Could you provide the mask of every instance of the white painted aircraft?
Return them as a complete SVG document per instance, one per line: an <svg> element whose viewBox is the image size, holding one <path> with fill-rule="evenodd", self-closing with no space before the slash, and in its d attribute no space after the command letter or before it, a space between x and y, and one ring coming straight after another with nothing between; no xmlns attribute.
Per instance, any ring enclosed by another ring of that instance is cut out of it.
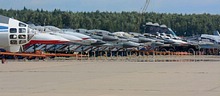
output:
<svg viewBox="0 0 220 96"><path fill-rule="evenodd" d="M70 40L70 43L84 45L92 45L92 44L97 42L97 40L93 39L89 36L79 33L72 31L65 29L67 30L61 30L61 29L54 26L32 26L32 28L37 30L41 32L44 32L52 34L58 36L62 37L66 39Z"/></svg>
<svg viewBox="0 0 220 96"><path fill-rule="evenodd" d="M43 33L39 32L35 34L30 41L30 42L24 45L24 51L27 52L35 52L37 50L36 45L48 46L46 45L50 44L53 45L60 44L64 44L69 42L71 41L62 37L58 36L48 33Z"/></svg>
<svg viewBox="0 0 220 96"><path fill-rule="evenodd" d="M30 42L25 45L26 46L34 44L60 44L70 42L70 40L63 38L62 37L47 33L36 33L30 41Z"/></svg>
<svg viewBox="0 0 220 96"><path fill-rule="evenodd" d="M66 34L78 37L82 39L82 42L79 42L83 45L101 45L105 43L102 42L98 42L98 40L94 39L89 36L78 32L74 30L68 29L62 29L63 33Z"/></svg>
<svg viewBox="0 0 220 96"><path fill-rule="evenodd" d="M22 22L15 19L0 15L0 48L1 48L7 51L12 52L19 52L21 50L21 46L27 44L34 35L34 33L31 33L29 28L28 25Z"/></svg>

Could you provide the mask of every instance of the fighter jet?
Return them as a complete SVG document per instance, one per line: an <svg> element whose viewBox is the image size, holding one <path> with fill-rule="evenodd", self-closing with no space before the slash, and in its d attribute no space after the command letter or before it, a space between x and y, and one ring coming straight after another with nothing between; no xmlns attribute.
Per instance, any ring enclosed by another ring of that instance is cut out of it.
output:
<svg viewBox="0 0 220 96"><path fill-rule="evenodd" d="M156 41L150 38L145 37L144 35L136 32L129 32L129 34L131 34L134 38L138 38L138 43L143 43L154 42Z"/></svg>
<svg viewBox="0 0 220 96"><path fill-rule="evenodd" d="M93 39L89 36L79 33L75 32L74 30L66 29L61 29L54 26L33 26L33 28L38 30L42 32L46 32L54 35L60 36L67 39L71 39L70 40L72 44L88 45L92 45L94 44L95 46L98 42L98 44L103 44L103 42L101 42L101 43L94 39ZM80 38L81 40L78 39ZM77 41L76 39L77 37Z"/></svg>
<svg viewBox="0 0 220 96"><path fill-rule="evenodd" d="M202 34L201 37L201 39L206 39L210 40L210 43L211 41L214 45L213 44L214 47L212 48L216 48L220 49L220 35L218 31L214 31L214 33L213 34L215 35Z"/></svg>
<svg viewBox="0 0 220 96"><path fill-rule="evenodd" d="M60 44L70 42L76 42L74 41L78 42L77 41L82 39L78 38L72 38L71 40L69 39L63 38L63 37L48 33L36 33L33 37L28 44Z"/></svg>
<svg viewBox="0 0 220 96"><path fill-rule="evenodd" d="M145 33L148 33L156 36L157 39L161 39L165 41L164 42L165 44L180 45L188 45L188 43L184 41L179 37L169 28L165 25L160 25L157 23L148 23L146 24Z"/></svg>
<svg viewBox="0 0 220 96"><path fill-rule="evenodd" d="M201 35L197 35L195 36L185 37L184 40L193 45L199 45L201 49L202 48L206 48L204 49L209 48L214 48L214 42L212 42L212 40L204 38L201 38Z"/></svg>
<svg viewBox="0 0 220 96"><path fill-rule="evenodd" d="M50 44L54 45L59 44L64 44L69 42L71 41L62 37L58 36L48 33L44 33L38 32L40 33L36 33L30 41L30 42L24 45L24 51L27 52L34 52L38 49L39 49L40 45L42 47L48 46L46 45ZM38 45L39 45L39 46L35 46Z"/></svg>
<svg viewBox="0 0 220 96"><path fill-rule="evenodd" d="M104 44L104 46L115 47L125 48L136 47L140 46L140 44L132 41L127 38L128 37L122 36L118 36L114 33L110 33L109 31L101 30L89 30L88 33L89 31L91 35L92 33L92 37L96 39L100 39L107 42L107 44Z"/></svg>
<svg viewBox="0 0 220 96"><path fill-rule="evenodd" d="M125 44L126 42L130 42L131 46L133 43L133 47L143 46L147 45L148 42L148 45L155 41L155 40L148 38L147 38L141 34L136 33L132 32L126 33L128 32L114 32L113 34L117 36L121 39L124 40Z"/></svg>
<svg viewBox="0 0 220 96"><path fill-rule="evenodd" d="M180 39L176 39L171 36L173 35L168 34L170 35L168 35L164 33L159 34L161 35L157 35L160 36L165 42L165 43L169 44L178 45L187 45L188 43Z"/></svg>
<svg viewBox="0 0 220 96"><path fill-rule="evenodd" d="M93 30L88 30L88 32L92 38L101 40L106 41L118 41L118 37L109 32L110 31L100 30L95 29Z"/></svg>
<svg viewBox="0 0 220 96"><path fill-rule="evenodd" d="M89 35L84 33L80 33L79 31L71 29L62 29L65 34L76 36L84 40L80 43L83 45L91 45L96 46L100 45L105 44L105 42L101 40L94 39L90 36Z"/></svg>

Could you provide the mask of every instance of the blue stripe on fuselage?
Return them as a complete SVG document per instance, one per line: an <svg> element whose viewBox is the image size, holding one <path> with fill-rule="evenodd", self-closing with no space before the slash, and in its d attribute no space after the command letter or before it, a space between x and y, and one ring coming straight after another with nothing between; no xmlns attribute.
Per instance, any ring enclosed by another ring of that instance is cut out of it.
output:
<svg viewBox="0 0 220 96"><path fill-rule="evenodd" d="M0 26L0 32L8 32L8 27L6 26Z"/></svg>
<svg viewBox="0 0 220 96"><path fill-rule="evenodd" d="M0 26L0 29L8 29L8 27L6 26Z"/></svg>

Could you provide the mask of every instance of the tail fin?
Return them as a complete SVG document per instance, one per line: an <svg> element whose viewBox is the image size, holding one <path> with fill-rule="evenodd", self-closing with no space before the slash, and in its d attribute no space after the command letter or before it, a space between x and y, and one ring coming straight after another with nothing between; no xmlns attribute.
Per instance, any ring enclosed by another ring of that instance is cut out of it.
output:
<svg viewBox="0 0 220 96"><path fill-rule="evenodd" d="M219 31L218 32L217 30L213 32L213 35L220 36Z"/></svg>

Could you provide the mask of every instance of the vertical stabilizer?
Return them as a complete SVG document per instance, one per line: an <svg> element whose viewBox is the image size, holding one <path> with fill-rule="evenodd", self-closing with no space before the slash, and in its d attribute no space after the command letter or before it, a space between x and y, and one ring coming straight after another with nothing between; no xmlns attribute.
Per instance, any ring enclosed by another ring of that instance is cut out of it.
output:
<svg viewBox="0 0 220 96"><path fill-rule="evenodd" d="M219 31L218 32L217 30L213 32L213 35L220 36Z"/></svg>

